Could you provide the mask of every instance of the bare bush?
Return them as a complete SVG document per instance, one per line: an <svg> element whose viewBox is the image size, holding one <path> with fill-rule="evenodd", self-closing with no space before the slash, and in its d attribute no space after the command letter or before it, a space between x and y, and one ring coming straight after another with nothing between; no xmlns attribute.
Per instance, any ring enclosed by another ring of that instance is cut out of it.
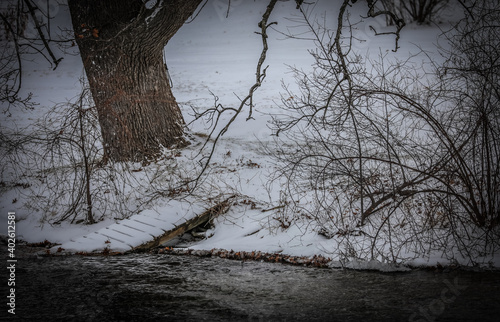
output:
<svg viewBox="0 0 500 322"><path fill-rule="evenodd" d="M64 222L91 224L108 218L123 219L144 209L161 197L167 196L171 197L181 195L183 180L183 170L177 169L176 150L167 151L156 163L147 166L140 163L116 163L104 160L100 129L95 107L89 93L89 88L82 83L82 93L70 102L56 105L39 120L26 129L3 133L5 140L2 141L2 181L7 187L20 189L26 208L43 214L41 221L52 224Z"/></svg>
<svg viewBox="0 0 500 322"><path fill-rule="evenodd" d="M451 259L468 259L470 264L499 250L499 147L498 68L491 39L498 39L499 28L494 25L499 11L497 6L470 8L474 15L465 19L449 34L453 49L445 53L449 58L444 66L431 66L435 76L422 77L420 70L411 64L411 60L390 62L383 56L368 65L373 67L368 71L366 62L352 49L352 34L344 35L344 12L339 17L339 29L334 33L313 22L307 22L316 40L317 49L311 52L316 62L312 74L293 69L300 93L285 89L281 104L292 117L275 119L276 134L287 136L277 158L283 164L280 174L287 179L288 207L291 214L301 213L317 224L317 232L329 238L338 238L340 247L335 254L340 257L355 257L396 262L407 259L408 254L423 256L433 253L443 253ZM472 23L471 17L481 20L481 24ZM295 145L284 145L291 140Z"/></svg>

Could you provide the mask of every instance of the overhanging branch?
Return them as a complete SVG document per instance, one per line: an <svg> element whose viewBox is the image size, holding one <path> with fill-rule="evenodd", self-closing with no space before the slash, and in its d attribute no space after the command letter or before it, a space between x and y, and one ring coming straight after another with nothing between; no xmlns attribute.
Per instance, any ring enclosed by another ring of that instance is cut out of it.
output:
<svg viewBox="0 0 500 322"><path fill-rule="evenodd" d="M268 48L267 37L268 39L267 30L271 25L277 24L277 22L268 22L270 16L278 0L271 0L268 5L266 10L258 24L260 31L255 33L261 35L263 47L256 67L256 76L255 83L250 88L247 96L242 99L237 109L233 108L226 108L219 104L216 104L216 108L209 110L197 115L195 119L198 119L210 113L216 113L216 119L219 120L221 115L226 112L230 111L234 112L231 118L213 139L213 143L211 147L209 155L205 159L202 169L198 176L193 181L196 187L199 181L208 167L211 159L215 151L216 146L219 140L226 132L243 110L245 106L249 106L249 111L247 121L252 119L253 105L253 94L261 85L266 76L266 71L269 66L263 67L267 54ZM212 131L201 148L200 153L212 138Z"/></svg>

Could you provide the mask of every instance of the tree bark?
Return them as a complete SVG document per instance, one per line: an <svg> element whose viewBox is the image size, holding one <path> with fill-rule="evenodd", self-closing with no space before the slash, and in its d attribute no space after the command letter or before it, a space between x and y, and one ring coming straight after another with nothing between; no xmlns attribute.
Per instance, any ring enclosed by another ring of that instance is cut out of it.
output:
<svg viewBox="0 0 500 322"><path fill-rule="evenodd" d="M186 144L183 134L184 121L178 105L172 93L163 59L163 49L168 41L195 11L201 0L163 0L144 2L140 0L68 0L76 41L79 47L94 102L97 108L102 133L105 158L115 161L144 161L152 159L161 153L162 147L169 148Z"/></svg>

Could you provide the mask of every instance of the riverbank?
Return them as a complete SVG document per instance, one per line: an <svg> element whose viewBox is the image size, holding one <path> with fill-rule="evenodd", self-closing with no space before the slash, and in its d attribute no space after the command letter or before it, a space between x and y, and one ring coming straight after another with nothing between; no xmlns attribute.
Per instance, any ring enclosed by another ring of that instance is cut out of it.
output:
<svg viewBox="0 0 500 322"><path fill-rule="evenodd" d="M195 258L215 258L226 259L243 263L248 262L257 262L325 269L343 269L359 271L374 271L384 273L398 273L409 272L413 270L419 270L432 271L438 273L448 273L453 271L482 272L500 272L500 268L490 267L477 267L463 266L454 264L420 265L398 265L391 263L381 263L375 260L371 261L356 260L340 262L321 255L305 256L297 256L281 253L272 253L257 251L250 252L221 249L202 250L182 247L178 248L170 246L164 247L157 247L146 251L142 250L127 253L106 251L96 252L79 252L71 254L63 251L54 253L50 253L50 249L59 246L46 240L44 242L34 243L27 243L20 240L15 253L17 259L26 260L41 259L51 257L96 257L133 256L134 254L157 255L167 255L183 257L187 256Z"/></svg>

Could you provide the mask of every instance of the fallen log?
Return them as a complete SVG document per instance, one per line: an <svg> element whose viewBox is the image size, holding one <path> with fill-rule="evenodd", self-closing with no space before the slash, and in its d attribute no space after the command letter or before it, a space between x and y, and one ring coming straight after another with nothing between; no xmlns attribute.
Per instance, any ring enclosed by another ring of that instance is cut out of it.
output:
<svg viewBox="0 0 500 322"><path fill-rule="evenodd" d="M191 219L171 230L167 231L163 234L157 237L153 240L140 245L134 248L127 252L137 252L146 251L157 247L183 234L212 220L218 216L228 211L231 204L231 200L235 197L234 195L208 209L201 214Z"/></svg>

